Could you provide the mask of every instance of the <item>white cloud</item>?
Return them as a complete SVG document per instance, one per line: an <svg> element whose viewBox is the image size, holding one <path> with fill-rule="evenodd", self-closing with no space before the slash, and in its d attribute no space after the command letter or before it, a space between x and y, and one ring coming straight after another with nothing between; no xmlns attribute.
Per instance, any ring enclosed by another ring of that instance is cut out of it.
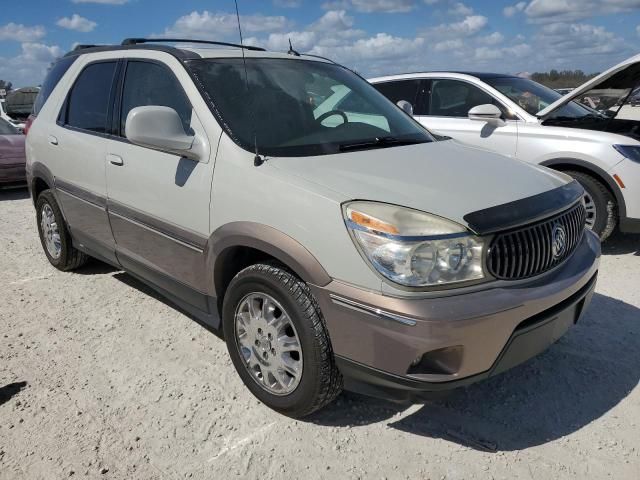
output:
<svg viewBox="0 0 640 480"><path fill-rule="evenodd" d="M77 14L74 14L70 17L64 17L60 19L56 22L57 25L63 28L80 32L91 32L97 25L97 23L88 19Z"/></svg>
<svg viewBox="0 0 640 480"><path fill-rule="evenodd" d="M489 35L477 38L479 42L488 45L495 45L503 42L504 40L504 35L503 35L499 32L494 32Z"/></svg>
<svg viewBox="0 0 640 480"><path fill-rule="evenodd" d="M488 23L487 17L479 15L471 15L458 22L443 24L425 29L422 33L426 36L437 38L446 37L471 36L482 30Z"/></svg>
<svg viewBox="0 0 640 480"><path fill-rule="evenodd" d="M532 50L532 46L522 43L524 44L517 44L512 46L499 48L493 47L479 47L475 49L474 58L479 61L482 62L502 59L506 57L515 58L517 61L531 54ZM501 67L502 70L505 67Z"/></svg>
<svg viewBox="0 0 640 480"><path fill-rule="evenodd" d="M63 55L63 51L59 46L53 45L53 46L35 42L26 42L21 44L21 51L17 56L8 58L0 58L0 78L13 82L16 87L25 86L36 86L42 83L48 68L53 61Z"/></svg>
<svg viewBox="0 0 640 480"><path fill-rule="evenodd" d="M535 36L539 46L545 49L548 55L557 58L559 53L566 58L578 56L593 56L623 52L628 48L623 39L601 26L587 24L565 23L545 24Z"/></svg>
<svg viewBox="0 0 640 480"><path fill-rule="evenodd" d="M306 27L304 31L275 32L270 33L266 39L248 38L246 43L265 47L270 50L282 51L289 49L289 38L295 50L303 52L308 51L316 46L323 47L334 47L342 45L349 41L365 36L365 31L352 28L355 20L342 10L327 12L319 19Z"/></svg>
<svg viewBox="0 0 640 480"><path fill-rule="evenodd" d="M323 15L320 19L312 24L311 28L315 30L326 30L331 31L348 29L352 27L354 22L353 17L348 16L345 10L330 10Z"/></svg>
<svg viewBox="0 0 640 480"><path fill-rule="evenodd" d="M468 16L473 15L474 11L472 8L460 2L456 2L449 8L448 13L452 15L461 16Z"/></svg>
<svg viewBox="0 0 640 480"><path fill-rule="evenodd" d="M194 11L187 15L178 18L174 24L166 29L163 36L168 37L172 36L179 37L209 39L224 37L238 32L237 19L235 13L212 13L206 10L201 12ZM284 16L267 16L259 14L241 16L241 23L243 32L250 33L271 32L282 30L290 24Z"/></svg>
<svg viewBox="0 0 640 480"><path fill-rule="evenodd" d="M512 17L518 13L523 12L526 6L527 6L527 2L523 1L519 2L514 5L508 6L503 9L503 12L504 16L508 17Z"/></svg>
<svg viewBox="0 0 640 480"><path fill-rule="evenodd" d="M415 0L336 0L334 1L328 1L322 4L322 8L330 10L341 9L354 9L360 12L371 13L375 12L384 13L403 13L411 11L415 8Z"/></svg>
<svg viewBox="0 0 640 480"><path fill-rule="evenodd" d="M33 26L26 26L22 24L17 24L12 22L0 27L0 41L32 42L40 39L45 36L46 32L45 28L39 25Z"/></svg>
<svg viewBox="0 0 640 480"><path fill-rule="evenodd" d="M543 23L546 22L560 22L575 21L581 19L603 15L626 12L629 12L640 9L640 0L532 0L524 11L531 21Z"/></svg>
<svg viewBox="0 0 640 480"><path fill-rule="evenodd" d="M273 2L275 6L276 6L284 8L296 8L302 5L302 0L274 0Z"/></svg>
<svg viewBox="0 0 640 480"><path fill-rule="evenodd" d="M78 4L89 3L100 4L121 5L125 4L129 2L129 0L72 0L72 3Z"/></svg>
<svg viewBox="0 0 640 480"><path fill-rule="evenodd" d="M451 39L449 40L445 40L441 42L438 42L433 45L433 50L436 52L443 52L464 49L464 43L462 39Z"/></svg>
<svg viewBox="0 0 640 480"><path fill-rule="evenodd" d="M357 71L367 75L378 75L387 72L397 72L408 68L409 64L415 66L415 59L420 56L425 49L426 43L423 38L416 38L412 39L392 36L386 33L379 33L371 37L358 39L352 43L342 45L334 47L315 46L309 53L326 56L350 67Z"/></svg>

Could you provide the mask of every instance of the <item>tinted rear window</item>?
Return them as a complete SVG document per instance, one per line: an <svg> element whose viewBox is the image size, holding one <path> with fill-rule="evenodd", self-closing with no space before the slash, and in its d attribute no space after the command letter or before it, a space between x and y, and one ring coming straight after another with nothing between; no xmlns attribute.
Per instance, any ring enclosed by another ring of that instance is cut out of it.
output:
<svg viewBox="0 0 640 480"><path fill-rule="evenodd" d="M79 75L66 101L66 112L63 112L63 123L69 126L98 133L105 133L107 125L107 116L112 85L116 69L117 62L101 62L88 65Z"/></svg>
<svg viewBox="0 0 640 480"><path fill-rule="evenodd" d="M56 62L48 73L36 98L33 108L33 114L37 115L44 105L52 92L64 75L77 58L75 55L70 57L65 57Z"/></svg>

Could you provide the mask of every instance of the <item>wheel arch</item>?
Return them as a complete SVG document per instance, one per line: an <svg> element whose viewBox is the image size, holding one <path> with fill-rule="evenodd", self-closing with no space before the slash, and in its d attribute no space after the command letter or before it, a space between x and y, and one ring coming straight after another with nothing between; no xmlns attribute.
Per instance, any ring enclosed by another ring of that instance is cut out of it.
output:
<svg viewBox="0 0 640 480"><path fill-rule="evenodd" d="M210 291L217 299L219 312L229 283L237 273L248 266L261 261L276 261L287 268L304 281L313 285L326 286L332 279L316 258L300 243L288 235L270 226L253 222L232 222L221 227L212 234L208 243L208 261L211 273L210 278L211 282Z"/></svg>
<svg viewBox="0 0 640 480"><path fill-rule="evenodd" d="M40 163L34 163L31 168L31 172L28 179L28 186L34 206L41 192L47 189L53 189L55 185L54 177L50 170L44 165Z"/></svg>
<svg viewBox="0 0 640 480"><path fill-rule="evenodd" d="M599 181L612 193L616 200L619 218L626 218L626 204L620 188L614 180L603 169L583 160L568 158L558 158L541 162L541 165L563 172L569 170L573 170L587 174Z"/></svg>

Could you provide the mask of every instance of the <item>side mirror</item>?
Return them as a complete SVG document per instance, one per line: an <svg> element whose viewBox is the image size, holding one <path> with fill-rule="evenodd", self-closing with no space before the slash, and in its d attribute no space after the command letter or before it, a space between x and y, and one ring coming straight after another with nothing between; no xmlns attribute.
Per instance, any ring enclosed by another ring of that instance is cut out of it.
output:
<svg viewBox="0 0 640 480"><path fill-rule="evenodd" d="M132 109L127 116L125 126L125 134L128 140L135 144L166 152L180 155L196 160L200 159L200 150L198 146L198 140L195 135L188 135L184 130L181 119L176 111L170 107L160 106L140 106Z"/></svg>
<svg viewBox="0 0 640 480"><path fill-rule="evenodd" d="M502 118L502 112L498 107L492 104L485 104L476 106L469 110L468 117L471 120L485 122L496 127L505 125L507 123Z"/></svg>
<svg viewBox="0 0 640 480"><path fill-rule="evenodd" d="M411 116L413 116L413 107L411 103L405 100L400 100L397 102L397 106L406 113Z"/></svg>

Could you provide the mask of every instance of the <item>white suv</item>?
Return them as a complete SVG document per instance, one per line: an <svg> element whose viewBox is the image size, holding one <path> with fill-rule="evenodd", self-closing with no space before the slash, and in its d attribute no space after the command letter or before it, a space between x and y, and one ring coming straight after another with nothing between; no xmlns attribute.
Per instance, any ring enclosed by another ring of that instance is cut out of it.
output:
<svg viewBox="0 0 640 480"><path fill-rule="evenodd" d="M587 224L605 240L618 224L622 232L640 233L640 107L634 107L627 102L640 80L640 54L623 62L564 96L531 80L511 75L484 73L438 72L404 74L369 79L376 88L395 103L400 102L430 131L472 145L565 172L579 181L586 190Z"/></svg>
<svg viewBox="0 0 640 480"><path fill-rule="evenodd" d="M252 393L272 408L292 416L304 416L331 401L343 387L377 396L408 400L434 390L449 389L494 375L544 350L578 320L590 301L596 280L600 250L598 238L586 229L582 187L569 177L489 152L435 138L352 71L322 58L267 52L257 48L178 48L131 38L122 45L76 49L55 64L44 82L27 135L27 170L43 251L52 265L61 270L75 270L91 256L123 269L153 287L207 326L223 333L236 370ZM338 92L350 93L363 112L352 122L343 110L320 107Z"/></svg>

